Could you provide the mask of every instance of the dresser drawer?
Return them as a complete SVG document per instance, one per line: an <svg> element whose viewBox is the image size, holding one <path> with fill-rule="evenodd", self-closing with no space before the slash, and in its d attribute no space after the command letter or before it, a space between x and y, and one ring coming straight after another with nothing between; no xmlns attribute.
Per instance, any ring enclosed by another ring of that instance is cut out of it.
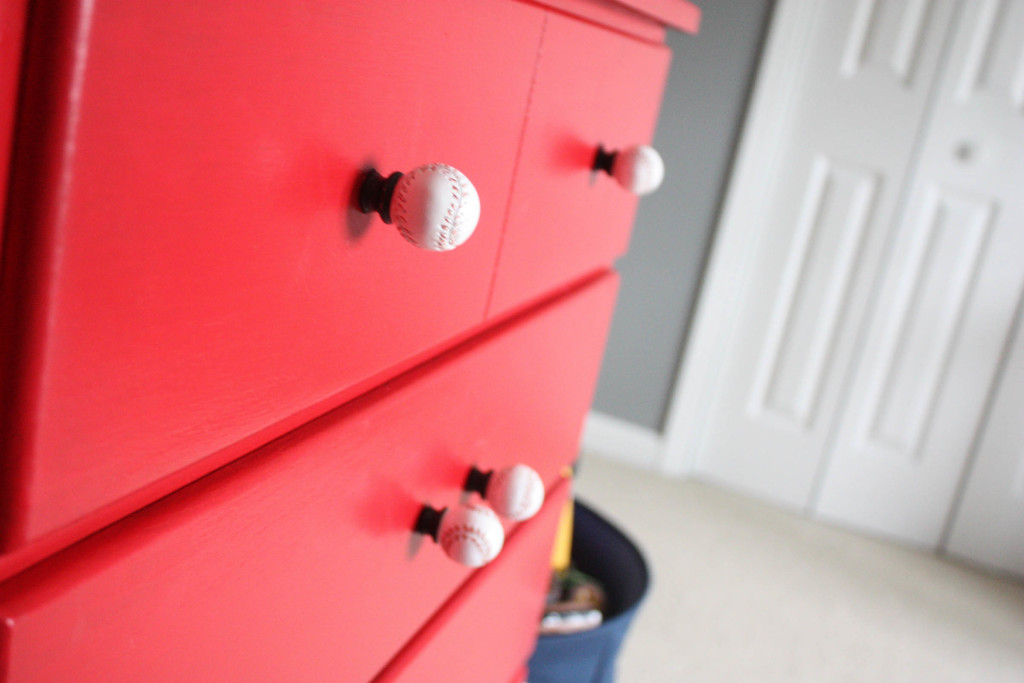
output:
<svg viewBox="0 0 1024 683"><path fill-rule="evenodd" d="M460 487L472 463L487 469L522 461L538 469L549 490L561 480L560 469L575 458L580 426L592 394L617 282L609 275L462 346L200 480L11 579L0 587L0 619L7 631L2 656L8 681L213 680L301 680L364 681L373 678L472 573L448 559L432 541L410 533L421 505L449 506L461 499Z"/></svg>
<svg viewBox="0 0 1024 683"><path fill-rule="evenodd" d="M238 439L271 430L304 408L336 405L395 364L436 346L484 319L543 20L543 10L508 0L262 3L238 0L192 3L121 0L76 3L42 1L33 4L12 218L5 270L5 308L16 341L10 352L19 371L11 428L19 437L7 449L10 509L4 510L8 545L39 536L216 452L219 465L242 453ZM403 240L394 227L349 208L358 176L370 164L386 174L430 162L450 163L469 176L481 197L482 217L474 237L451 253L424 252Z"/></svg>
<svg viewBox="0 0 1024 683"><path fill-rule="evenodd" d="M667 47L646 43L551 12L548 17L521 150L490 309L494 314L611 262L626 251L638 199L607 175L590 171L599 145L611 151L651 142L670 59Z"/></svg>
<svg viewBox="0 0 1024 683"><path fill-rule="evenodd" d="M536 643L544 601L551 578L550 561L555 530L570 488L568 480L551 492L545 506L529 524L518 528L508 540L500 558L472 577L460 591L450 599L428 625L409 642L374 683L421 683L429 681L443 681L447 683L505 683L523 671ZM516 683L525 680L521 674Z"/></svg>

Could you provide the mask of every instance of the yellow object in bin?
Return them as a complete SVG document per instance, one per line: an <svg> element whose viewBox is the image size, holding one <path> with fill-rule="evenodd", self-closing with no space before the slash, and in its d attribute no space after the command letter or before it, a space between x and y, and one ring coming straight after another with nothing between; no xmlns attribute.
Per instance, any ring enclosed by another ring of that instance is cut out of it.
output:
<svg viewBox="0 0 1024 683"><path fill-rule="evenodd" d="M557 572L568 570L570 563L573 531L574 503L571 495L563 507L556 532L552 555L551 563L553 570ZM572 478L572 469L567 467L562 474L565 478Z"/></svg>

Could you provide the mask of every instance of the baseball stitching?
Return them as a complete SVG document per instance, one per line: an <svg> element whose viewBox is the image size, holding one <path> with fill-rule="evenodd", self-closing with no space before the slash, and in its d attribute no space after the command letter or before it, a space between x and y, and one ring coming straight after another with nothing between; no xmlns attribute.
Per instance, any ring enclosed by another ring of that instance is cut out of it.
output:
<svg viewBox="0 0 1024 683"><path fill-rule="evenodd" d="M474 546L482 555L485 560L491 557L491 547L480 530L474 527L465 524L461 524L446 529L442 536L442 545L447 548L455 541L467 541Z"/></svg>
<svg viewBox="0 0 1024 683"><path fill-rule="evenodd" d="M408 175L408 183L402 183L394 198L393 210L397 227L405 238L414 243L419 243L407 229L408 219L407 189L422 173L440 171L448 182L450 194L447 209L442 219L440 231L436 234L432 247L436 250L448 250L452 248L455 236L455 227L462 216L467 190L466 185L461 174L451 167L444 164L429 164L410 171Z"/></svg>
<svg viewBox="0 0 1024 683"><path fill-rule="evenodd" d="M518 498L515 505L515 514L517 519L522 517L529 512L529 503L534 498L533 493L536 486L536 480L532 477L530 477L522 494Z"/></svg>
<svg viewBox="0 0 1024 683"><path fill-rule="evenodd" d="M393 198L392 213L393 222L394 222L405 239L415 243L406 227L407 219L407 205L406 188L405 184L399 182L397 190ZM415 171L409 174L412 175Z"/></svg>
<svg viewBox="0 0 1024 683"><path fill-rule="evenodd" d="M515 498L509 495L510 482L514 468L510 468L496 473L492 485L501 488L505 488L505 494L502 498L505 516L514 520L521 520L530 514L531 501L534 497L533 495L538 485L537 479L531 476L526 478L525 486L517 489Z"/></svg>

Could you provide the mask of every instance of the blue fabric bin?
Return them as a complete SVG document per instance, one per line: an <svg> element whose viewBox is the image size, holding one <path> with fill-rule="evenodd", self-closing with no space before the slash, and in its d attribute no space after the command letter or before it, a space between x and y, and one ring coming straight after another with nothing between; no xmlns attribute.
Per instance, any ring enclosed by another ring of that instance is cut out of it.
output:
<svg viewBox="0 0 1024 683"><path fill-rule="evenodd" d="M648 567L638 548L620 531L577 499L574 511L574 530L571 554L574 566L599 580L605 588L608 604L603 623L595 629L566 635L541 635L529 663L529 683L612 683L615 679L615 663L623 638L646 593L649 581Z"/></svg>

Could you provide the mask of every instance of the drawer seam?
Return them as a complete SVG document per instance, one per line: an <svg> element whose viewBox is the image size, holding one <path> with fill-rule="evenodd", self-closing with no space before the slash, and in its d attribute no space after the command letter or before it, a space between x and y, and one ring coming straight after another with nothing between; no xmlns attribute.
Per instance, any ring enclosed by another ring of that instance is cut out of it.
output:
<svg viewBox="0 0 1024 683"><path fill-rule="evenodd" d="M544 10L542 24L539 38L521 127L512 169L512 182L507 198L502 224L502 229L495 257L494 266L491 270L491 280L484 312L485 320L490 318L492 311L493 300L507 234L509 217L518 182L522 152L533 109L534 95L538 78L543 55L550 14L549 10Z"/></svg>

